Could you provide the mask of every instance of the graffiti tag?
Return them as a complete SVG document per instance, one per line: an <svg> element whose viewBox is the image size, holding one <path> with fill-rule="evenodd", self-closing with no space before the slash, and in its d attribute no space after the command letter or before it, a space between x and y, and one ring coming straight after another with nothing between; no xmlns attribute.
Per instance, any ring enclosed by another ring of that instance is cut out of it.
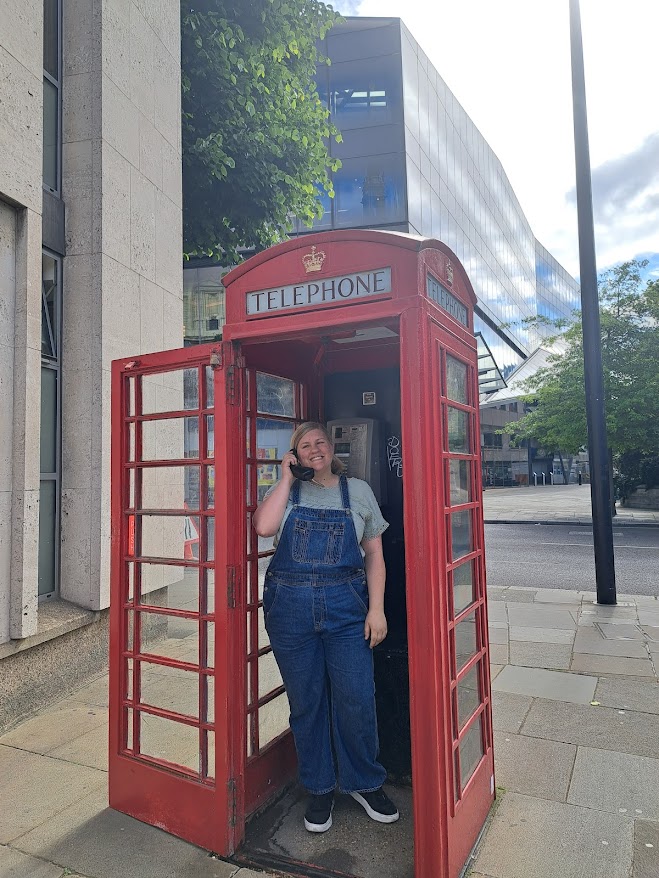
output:
<svg viewBox="0 0 659 878"><path fill-rule="evenodd" d="M391 436L387 442L387 459L390 471L394 472L398 478L402 478L402 459L400 443L400 439L395 436Z"/></svg>

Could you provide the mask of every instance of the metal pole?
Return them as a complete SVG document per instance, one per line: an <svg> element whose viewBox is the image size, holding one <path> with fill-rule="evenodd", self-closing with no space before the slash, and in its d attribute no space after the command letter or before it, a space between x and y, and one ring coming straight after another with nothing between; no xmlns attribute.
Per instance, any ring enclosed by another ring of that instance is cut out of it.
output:
<svg viewBox="0 0 659 878"><path fill-rule="evenodd" d="M600 604L616 604L616 595L609 467L606 431L599 308L595 248L583 54L579 0L570 0L570 31L578 227L587 427L591 480L591 497L597 600Z"/></svg>

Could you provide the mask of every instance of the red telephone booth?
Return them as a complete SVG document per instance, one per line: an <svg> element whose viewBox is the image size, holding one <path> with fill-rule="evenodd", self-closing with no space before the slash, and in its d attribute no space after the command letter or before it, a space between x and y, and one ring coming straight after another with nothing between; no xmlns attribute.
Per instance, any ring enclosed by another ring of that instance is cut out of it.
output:
<svg viewBox="0 0 659 878"><path fill-rule="evenodd" d="M296 765L286 698L262 621L262 582L274 546L251 530L251 514L276 478L295 425L309 419L327 421L350 474L369 479L391 528L383 536L388 573L386 604L390 635L375 653L381 759L400 788L392 796L411 805L399 822L376 834L378 848L407 837L408 866L394 873L426 878L458 878L479 834L494 797L494 786L480 468L477 350L473 330L474 293L462 265L444 243L375 230L316 234L285 242L248 260L225 277L227 321L222 342L114 362L113 389L110 805L219 854L296 875L369 875L368 866L351 857L331 868L299 824L300 842L292 841L287 856L276 855L249 830L257 823L263 840L274 800L281 823L282 797L295 781ZM372 829L362 827L360 847Z"/></svg>

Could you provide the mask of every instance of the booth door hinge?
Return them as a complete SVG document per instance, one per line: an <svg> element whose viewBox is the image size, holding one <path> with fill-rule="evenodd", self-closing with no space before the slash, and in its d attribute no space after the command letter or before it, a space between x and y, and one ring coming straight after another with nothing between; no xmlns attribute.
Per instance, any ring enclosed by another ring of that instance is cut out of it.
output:
<svg viewBox="0 0 659 878"><path fill-rule="evenodd" d="M231 827L235 827L237 819L237 788L235 779L232 778L227 781L228 799L228 804L229 822Z"/></svg>
<svg viewBox="0 0 659 878"><path fill-rule="evenodd" d="M226 371L226 396L228 404L233 405L238 405L240 402L240 393L241 381L240 366L236 365L230 365Z"/></svg>
<svg viewBox="0 0 659 878"><path fill-rule="evenodd" d="M211 351L209 364L213 370L220 368L223 368L223 352L221 347L219 348L215 348Z"/></svg>
<svg viewBox="0 0 659 878"><path fill-rule="evenodd" d="M236 606L236 567L227 567L227 605L229 609L234 609Z"/></svg>

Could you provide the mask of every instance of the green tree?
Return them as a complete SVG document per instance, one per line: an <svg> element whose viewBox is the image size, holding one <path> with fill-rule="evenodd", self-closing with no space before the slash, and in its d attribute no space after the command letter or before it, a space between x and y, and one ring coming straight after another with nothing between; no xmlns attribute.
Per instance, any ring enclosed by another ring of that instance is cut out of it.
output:
<svg viewBox="0 0 659 878"><path fill-rule="evenodd" d="M333 195L327 168L335 169L341 164L328 156L328 138L340 139L319 96L314 78L317 64L329 62L317 52L316 43L339 18L330 6L314 0L182 0L182 110L184 251L188 255L213 255L224 261L236 261L238 247L267 247L283 238L294 215L309 223L323 212L318 197L324 192Z"/></svg>
<svg viewBox="0 0 659 878"><path fill-rule="evenodd" d="M633 261L623 263L603 273L599 280L600 310L607 436L618 474L620 493L625 495L639 477L640 467L659 450L659 381L656 374L659 361L659 281L642 283L641 273L647 262ZM546 367L539 370L526 384L526 400L534 407L510 429L513 440L533 439L546 448L575 454L587 444L584 379L583 338L579 312L561 337L567 345L566 353L552 355Z"/></svg>

